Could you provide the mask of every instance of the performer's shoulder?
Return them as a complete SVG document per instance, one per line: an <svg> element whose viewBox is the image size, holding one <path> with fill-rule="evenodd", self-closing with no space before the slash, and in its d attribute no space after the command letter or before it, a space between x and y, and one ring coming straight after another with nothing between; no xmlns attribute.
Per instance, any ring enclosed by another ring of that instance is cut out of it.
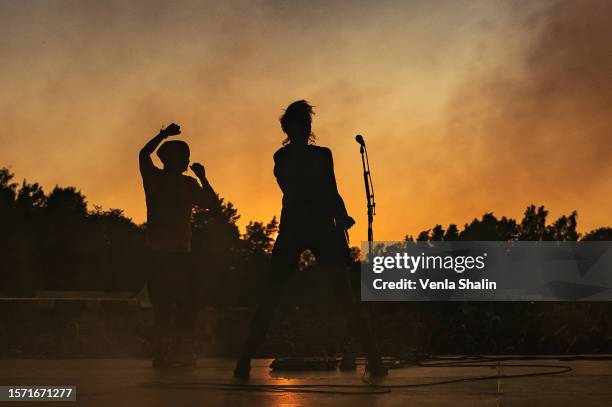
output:
<svg viewBox="0 0 612 407"><path fill-rule="evenodd" d="M287 154L287 146L283 146L276 151L273 156L273 157L276 162L279 158L280 159Z"/></svg>
<svg viewBox="0 0 612 407"><path fill-rule="evenodd" d="M308 145L308 149L311 153L320 156L329 157L333 154L329 148L315 145ZM287 146L283 146L277 150L274 154L274 160L276 161L285 157L291 154L291 150Z"/></svg>
<svg viewBox="0 0 612 407"><path fill-rule="evenodd" d="M307 147L312 151L316 153L323 154L331 154L331 150L329 148L312 144Z"/></svg>
<svg viewBox="0 0 612 407"><path fill-rule="evenodd" d="M325 157L330 157L332 156L332 152L329 148L315 145L309 145L309 147L313 153Z"/></svg>

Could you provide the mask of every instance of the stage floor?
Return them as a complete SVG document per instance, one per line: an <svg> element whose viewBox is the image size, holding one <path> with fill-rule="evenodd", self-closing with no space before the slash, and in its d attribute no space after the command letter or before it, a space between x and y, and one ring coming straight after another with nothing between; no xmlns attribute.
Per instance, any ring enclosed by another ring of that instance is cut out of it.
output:
<svg viewBox="0 0 612 407"><path fill-rule="evenodd" d="M249 384L282 386L322 384L329 385L347 384L360 387L296 388L260 387L243 390L225 390L221 388L205 388L204 382L237 385L246 383L234 380L231 376L233 361L226 359L199 359L197 368L185 370L178 369L154 370L146 360L115 359L111 360L0 360L0 385L76 385L78 402L52 403L45 406L61 405L114 407L127 406L292 406L325 406L348 405L352 407L367 406L528 406L612 406L612 360L550 360L508 361L503 367L495 364L491 367L410 367L391 370L390 375L375 383L386 386L426 383L472 377L494 375L500 372L506 375L550 371L555 368L511 368L509 364L563 365L573 367L571 372L556 375L480 381L467 381L441 385L409 388L369 388L362 380L363 367L354 372L320 371L272 373L269 368L270 359L255 360ZM318 393L305 393L304 390L316 391L365 392L357 395ZM37 405L41 403L15 402L16 406ZM8 402L0 402L0 407L12 404ZM390 391L383 394L365 394L383 391Z"/></svg>

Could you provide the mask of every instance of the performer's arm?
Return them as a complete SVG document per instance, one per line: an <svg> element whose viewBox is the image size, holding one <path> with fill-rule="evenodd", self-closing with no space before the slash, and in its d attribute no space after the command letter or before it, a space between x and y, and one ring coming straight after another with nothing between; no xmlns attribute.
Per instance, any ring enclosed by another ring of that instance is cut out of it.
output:
<svg viewBox="0 0 612 407"><path fill-rule="evenodd" d="M348 229L353 226L355 222L353 218L349 216L343 199L338 191L334 170L332 151L326 148L329 172L330 176L329 180L330 186L330 190L329 192L334 206L336 223L343 228Z"/></svg>
<svg viewBox="0 0 612 407"><path fill-rule="evenodd" d="M193 195L195 204L201 207L210 209L212 206L220 204L216 193L206 178L204 166L199 163L193 163L190 167L201 183L201 186L194 180L194 191Z"/></svg>
<svg viewBox="0 0 612 407"><path fill-rule="evenodd" d="M167 128L162 128L158 134L154 137L140 150L139 157L139 161L140 169L141 173L145 173L156 168L150 156L157 148L161 143L165 139L170 136L180 134L180 126L173 123L166 127Z"/></svg>

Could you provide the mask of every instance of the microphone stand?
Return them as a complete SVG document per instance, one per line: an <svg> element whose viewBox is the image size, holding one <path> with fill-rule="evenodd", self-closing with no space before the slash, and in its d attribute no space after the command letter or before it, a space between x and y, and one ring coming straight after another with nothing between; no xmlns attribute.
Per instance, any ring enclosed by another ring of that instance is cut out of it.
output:
<svg viewBox="0 0 612 407"><path fill-rule="evenodd" d="M375 212L374 189L369 165L369 161L366 147L362 137L358 141L360 145L360 151L362 162L365 190L367 202L368 224L368 255L371 262L372 256L373 232L373 223Z"/></svg>
<svg viewBox="0 0 612 407"><path fill-rule="evenodd" d="M368 155L366 146L362 136L358 135L355 140L360 144L360 151L362 162L364 183L367 202L368 220L368 259L371 263L373 260L373 223L375 211L374 189L370 171ZM372 303L371 314L372 333L377 343L381 341L380 340L378 333L382 331L382 311L381 304L377 303Z"/></svg>

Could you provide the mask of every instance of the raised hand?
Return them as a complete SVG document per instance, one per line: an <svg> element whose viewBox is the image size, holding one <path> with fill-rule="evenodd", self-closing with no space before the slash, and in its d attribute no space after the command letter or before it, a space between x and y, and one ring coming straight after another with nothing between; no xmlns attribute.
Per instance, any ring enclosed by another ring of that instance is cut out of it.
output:
<svg viewBox="0 0 612 407"><path fill-rule="evenodd" d="M198 178L205 178L205 169L203 165L199 163L193 163L190 167L191 169Z"/></svg>
<svg viewBox="0 0 612 407"><path fill-rule="evenodd" d="M172 123L171 124L164 128L162 127L161 131L160 129L160 134L162 134L167 137L177 135L181 133L179 124Z"/></svg>

